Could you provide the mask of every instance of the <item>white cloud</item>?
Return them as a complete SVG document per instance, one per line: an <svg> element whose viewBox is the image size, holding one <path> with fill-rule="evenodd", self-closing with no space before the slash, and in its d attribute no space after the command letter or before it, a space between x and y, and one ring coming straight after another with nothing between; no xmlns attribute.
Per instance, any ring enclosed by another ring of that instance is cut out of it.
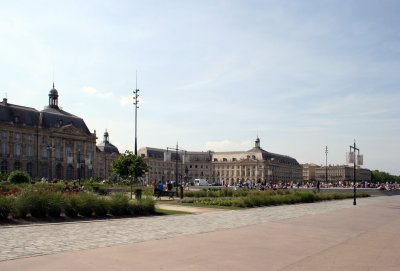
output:
<svg viewBox="0 0 400 271"><path fill-rule="evenodd" d="M89 94L93 94L97 93L97 89L93 87L84 87L83 86L82 91Z"/></svg>
<svg viewBox="0 0 400 271"><path fill-rule="evenodd" d="M90 95L93 95L98 98L103 99L109 98L113 96L113 93L109 92L99 92L96 88L92 87L84 87L83 86L82 91Z"/></svg>
<svg viewBox="0 0 400 271"><path fill-rule="evenodd" d="M133 95L128 95L130 96L121 96L120 99L120 105L123 107L131 105L133 102Z"/></svg>

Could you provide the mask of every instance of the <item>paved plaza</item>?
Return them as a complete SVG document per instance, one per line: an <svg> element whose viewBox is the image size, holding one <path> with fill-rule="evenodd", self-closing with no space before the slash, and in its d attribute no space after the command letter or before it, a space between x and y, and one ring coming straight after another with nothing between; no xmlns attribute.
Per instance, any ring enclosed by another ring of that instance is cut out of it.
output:
<svg viewBox="0 0 400 271"><path fill-rule="evenodd" d="M249 209L234 211L208 211L190 215L180 215L118 219L69 223L42 224L18 226L1 226L0 253L0 270L131 270L131 265L143 270L258 270L321 270L400 270L400 261L397 256L392 256L400 251L400 237L398 231L400 224L400 196L358 199L358 206L352 206L352 200L345 200ZM360 258L366 261L365 265L357 264ZM380 262L381 269L375 264ZM372 259L377 262L367 262Z"/></svg>

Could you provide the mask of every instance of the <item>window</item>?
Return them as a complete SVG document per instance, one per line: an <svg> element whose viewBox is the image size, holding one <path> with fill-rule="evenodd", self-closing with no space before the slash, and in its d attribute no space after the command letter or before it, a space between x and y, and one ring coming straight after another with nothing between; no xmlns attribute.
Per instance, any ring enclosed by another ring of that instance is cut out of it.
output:
<svg viewBox="0 0 400 271"><path fill-rule="evenodd" d="M15 136L15 141L19 142L21 139L21 134L19 133L15 133L15 134L14 138Z"/></svg>
<svg viewBox="0 0 400 271"><path fill-rule="evenodd" d="M55 158L57 159L61 159L61 148L56 146L55 149Z"/></svg>
<svg viewBox="0 0 400 271"><path fill-rule="evenodd" d="M226 162L227 160L227 158L223 158L222 161Z"/></svg>
<svg viewBox="0 0 400 271"><path fill-rule="evenodd" d="M14 164L14 170L20 170L21 168L21 163L18 161L17 160Z"/></svg>
<svg viewBox="0 0 400 271"><path fill-rule="evenodd" d="M7 143L2 143L1 148L1 153L6 156L9 154L9 148Z"/></svg>
<svg viewBox="0 0 400 271"><path fill-rule="evenodd" d="M41 154L42 152L42 158L47 158L48 156L48 152L47 147L42 147Z"/></svg>
<svg viewBox="0 0 400 271"><path fill-rule="evenodd" d="M6 161L2 161L1 166L1 173L8 173L8 162Z"/></svg>
<svg viewBox="0 0 400 271"><path fill-rule="evenodd" d="M8 140L8 131L2 131L1 134L1 139L4 140Z"/></svg>
<svg viewBox="0 0 400 271"><path fill-rule="evenodd" d="M14 147L14 156L18 157L21 156L21 145L19 144L15 144Z"/></svg>
<svg viewBox="0 0 400 271"><path fill-rule="evenodd" d="M27 157L33 157L33 153L32 146L27 146Z"/></svg>
<svg viewBox="0 0 400 271"><path fill-rule="evenodd" d="M32 135L28 134L29 135L25 135L25 139L27 143L32 144Z"/></svg>
<svg viewBox="0 0 400 271"><path fill-rule="evenodd" d="M33 167L32 163L28 163L27 166L27 173L31 176L32 176L33 168Z"/></svg>
<svg viewBox="0 0 400 271"><path fill-rule="evenodd" d="M72 149L69 147L67 147L66 150L66 156L69 157L73 157Z"/></svg>

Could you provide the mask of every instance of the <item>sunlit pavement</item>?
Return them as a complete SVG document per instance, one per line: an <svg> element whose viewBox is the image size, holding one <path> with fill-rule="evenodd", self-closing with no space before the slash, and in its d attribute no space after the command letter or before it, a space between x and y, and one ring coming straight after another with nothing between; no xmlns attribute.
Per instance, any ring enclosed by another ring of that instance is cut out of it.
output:
<svg viewBox="0 0 400 271"><path fill-rule="evenodd" d="M352 200L346 200L250 209L237 211L224 211L206 212L193 215L180 215L121 219L60 224L49 224L1 227L0 252L0 270L131 270L133 265L144 270L217 270L311 270L400 270L397 254L400 248L400 237L398 233L400 226L400 196L358 199L357 206L352 206Z"/></svg>

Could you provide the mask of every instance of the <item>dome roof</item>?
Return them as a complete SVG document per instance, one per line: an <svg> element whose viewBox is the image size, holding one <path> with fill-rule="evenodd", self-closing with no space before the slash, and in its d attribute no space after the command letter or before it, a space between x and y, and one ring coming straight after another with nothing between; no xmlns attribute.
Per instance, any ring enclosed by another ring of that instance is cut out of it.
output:
<svg viewBox="0 0 400 271"><path fill-rule="evenodd" d="M103 142L97 145L97 146L100 150L105 152L106 154L110 154L114 153L119 154L119 151L117 147L112 144L108 142Z"/></svg>
<svg viewBox="0 0 400 271"><path fill-rule="evenodd" d="M49 97L58 97L58 91L55 89L54 84L53 82L53 87L50 91L49 93Z"/></svg>
<svg viewBox="0 0 400 271"><path fill-rule="evenodd" d="M106 130L104 134L104 137L103 142L102 142L96 146L100 149L100 150L105 152L106 154L110 154L114 153L119 154L119 152L118 148L114 146L114 145L109 142L109 134L107 130Z"/></svg>

